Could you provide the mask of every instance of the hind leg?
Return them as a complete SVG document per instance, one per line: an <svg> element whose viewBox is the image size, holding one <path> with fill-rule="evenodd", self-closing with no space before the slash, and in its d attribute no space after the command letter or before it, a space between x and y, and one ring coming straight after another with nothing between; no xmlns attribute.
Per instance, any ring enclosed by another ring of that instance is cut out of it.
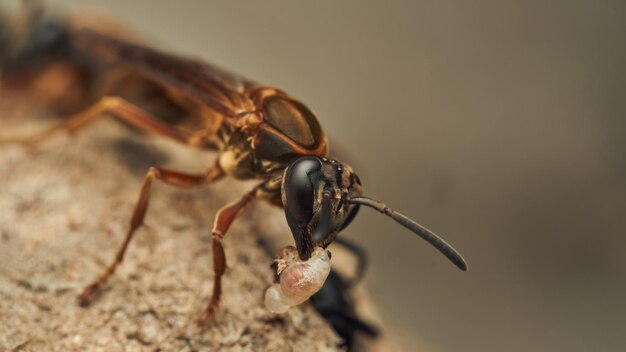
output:
<svg viewBox="0 0 626 352"><path fill-rule="evenodd" d="M190 144L190 136L186 135L179 131L167 125L160 122L142 109L131 103L119 97L102 97L100 101L84 111L69 118L65 121L35 134L29 136L15 137L0 137L0 144L14 143L28 145L34 145L43 141L63 131L73 132L104 116L112 115L136 127L141 130L169 138L185 144Z"/></svg>

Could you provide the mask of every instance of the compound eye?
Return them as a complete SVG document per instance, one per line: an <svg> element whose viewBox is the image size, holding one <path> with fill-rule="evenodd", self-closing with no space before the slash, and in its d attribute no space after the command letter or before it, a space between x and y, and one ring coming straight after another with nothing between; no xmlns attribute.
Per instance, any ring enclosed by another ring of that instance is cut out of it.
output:
<svg viewBox="0 0 626 352"><path fill-rule="evenodd" d="M283 190L285 203L284 206L288 222L291 227L298 225L301 227L307 225L313 216L313 206L316 186L313 182L318 178L317 174L321 171L322 164L319 158L315 157L301 157L288 167L285 177Z"/></svg>
<svg viewBox="0 0 626 352"><path fill-rule="evenodd" d="M313 113L305 106L298 102L276 96L267 98L264 105L266 113L267 121L275 128L300 145L307 148L313 148L319 140L318 123Z"/></svg>

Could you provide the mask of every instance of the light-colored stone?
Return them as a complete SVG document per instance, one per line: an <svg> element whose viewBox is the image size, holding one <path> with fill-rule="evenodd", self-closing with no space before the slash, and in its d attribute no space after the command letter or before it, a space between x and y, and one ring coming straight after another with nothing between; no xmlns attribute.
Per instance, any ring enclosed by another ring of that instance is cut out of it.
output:
<svg viewBox="0 0 626 352"><path fill-rule="evenodd" d="M201 190L183 191L155 183L145 227L139 231L130 246L125 260L98 300L88 308L79 308L76 298L83 286L95 278L112 258L123 239L143 174L151 164L189 171L200 171L212 164L215 154L193 151L156 138L148 138L104 118L73 137L59 136L31 150L18 146L0 147L0 350L41 351L124 351L176 351L215 350L250 351L335 350L339 341L335 334L308 304L295 307L281 317L270 313L263 307L263 292L273 281L270 268L271 254L259 244L260 237L270 244L279 237L281 246L292 242L281 210L262 203L253 205L233 227L224 242L229 267L223 281L224 286L222 306L214 323L203 332L196 327L195 320L208 301L213 278L209 233L216 210L222 205L235 199L249 189L250 183L225 180ZM0 135L12 130L7 126L21 126L23 121L18 114L0 114ZM41 127L29 120L25 131Z"/></svg>

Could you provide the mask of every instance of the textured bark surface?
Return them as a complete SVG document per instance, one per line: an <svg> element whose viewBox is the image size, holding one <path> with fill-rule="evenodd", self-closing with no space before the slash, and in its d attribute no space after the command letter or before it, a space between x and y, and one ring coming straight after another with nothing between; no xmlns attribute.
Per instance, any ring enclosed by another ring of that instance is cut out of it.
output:
<svg viewBox="0 0 626 352"><path fill-rule="evenodd" d="M335 350L339 339L308 303L293 309L281 317L270 313L263 307L262 295L272 279L269 254L258 239L281 246L292 243L281 211L266 204L253 204L231 230L224 242L229 267L223 281L224 291L221 308L215 321L203 332L196 327L195 320L208 301L213 277L209 233L216 210L247 191L252 184L226 180L200 190L178 190L155 182L145 228L139 230L129 248L126 258L97 301L88 308L78 307L76 298L83 286L95 278L112 259L123 239L143 174L152 164L188 171L201 171L212 164L214 154L196 152L169 142L139 135L112 121L99 121L72 137L58 136L34 149L12 146L0 146L0 350L31 351L54 350L127 351L258 350L284 351L297 350ZM10 130L31 131L42 126L19 113L1 115L2 135Z"/></svg>

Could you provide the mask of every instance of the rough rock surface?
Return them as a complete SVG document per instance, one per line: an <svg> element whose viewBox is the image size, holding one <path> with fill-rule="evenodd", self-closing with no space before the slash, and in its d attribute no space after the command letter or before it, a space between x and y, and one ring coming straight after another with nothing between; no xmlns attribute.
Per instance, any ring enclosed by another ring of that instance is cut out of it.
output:
<svg viewBox="0 0 626 352"><path fill-rule="evenodd" d="M208 301L213 277L209 233L216 210L244 193L252 185L227 179L201 190L178 190L155 182L145 228L140 229L129 248L126 258L97 301L88 308L79 308L76 298L83 286L95 278L112 259L124 236L143 174L149 166L156 165L189 171L200 171L211 165L215 154L193 151L170 142L140 135L111 120L102 119L72 137L58 136L33 149L16 146L0 146L0 350L19 351L193 351L197 350L242 351L316 351L337 350L338 337L307 303L281 316L271 314L263 306L263 293L271 282L270 257L258 239L279 245L292 244L282 212L264 203L254 204L232 228L224 242L229 268L224 278L222 306L215 320L205 332L196 327L195 320ZM27 132L41 127L41 121L31 121L21 114L0 114L0 134L16 131Z"/></svg>

